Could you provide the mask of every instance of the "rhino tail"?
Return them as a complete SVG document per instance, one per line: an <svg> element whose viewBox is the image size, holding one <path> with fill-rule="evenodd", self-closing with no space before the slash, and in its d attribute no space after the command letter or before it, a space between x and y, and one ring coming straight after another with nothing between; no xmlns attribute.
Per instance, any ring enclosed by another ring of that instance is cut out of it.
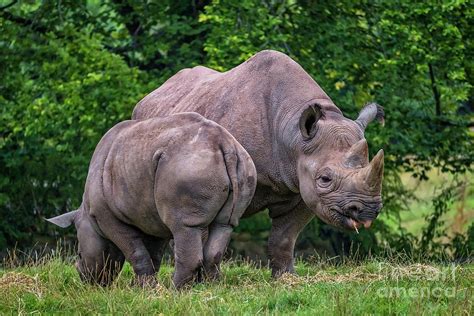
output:
<svg viewBox="0 0 474 316"><path fill-rule="evenodd" d="M229 221L232 221L232 217L236 206L236 204L239 198L239 189L238 166L238 157L236 153L226 153L225 156L225 162L227 173L230 179L231 184L232 196L231 215L230 213Z"/></svg>
<svg viewBox="0 0 474 316"><path fill-rule="evenodd" d="M240 218L250 203L256 188L256 174L255 167L249 155L244 155L238 151L230 154L227 154L225 159L227 171L232 185L232 200L231 211L229 221L232 226L236 226Z"/></svg>
<svg viewBox="0 0 474 316"><path fill-rule="evenodd" d="M74 221L76 216L79 211L79 209L51 218L45 218L45 220L58 226L62 228L66 228L70 226Z"/></svg>

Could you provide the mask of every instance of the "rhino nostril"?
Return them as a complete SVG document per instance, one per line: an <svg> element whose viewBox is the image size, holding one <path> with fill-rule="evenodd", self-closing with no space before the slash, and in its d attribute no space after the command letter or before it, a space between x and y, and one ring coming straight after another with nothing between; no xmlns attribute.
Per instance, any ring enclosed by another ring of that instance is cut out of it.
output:
<svg viewBox="0 0 474 316"><path fill-rule="evenodd" d="M359 213L360 211L359 207L356 206L356 205L352 205L348 207L347 210L348 212L353 213Z"/></svg>

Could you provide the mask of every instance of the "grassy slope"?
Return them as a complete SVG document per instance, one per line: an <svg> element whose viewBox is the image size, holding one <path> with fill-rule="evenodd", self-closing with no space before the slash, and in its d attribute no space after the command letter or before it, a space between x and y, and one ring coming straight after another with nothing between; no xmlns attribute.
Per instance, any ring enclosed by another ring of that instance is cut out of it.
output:
<svg viewBox="0 0 474 316"><path fill-rule="evenodd" d="M427 225L426 216L432 211L433 207L431 201L439 192L440 188L452 182L452 176L438 172L437 170L433 170L428 173L429 181L420 181L413 178L408 173L402 175L402 180L406 187L414 191L414 194L417 200L409 202L409 211L400 213L402 226L409 232L416 236L420 236L422 231ZM461 197L457 197L452 205L449 206L449 211L442 217L447 234L452 235L455 231L464 233L468 227L474 220L474 182L472 181L474 174L466 174L464 178L468 183L465 194L464 205L461 206ZM460 208L463 209L464 220L460 227L456 227L457 216ZM393 228L397 226L396 223L392 223L391 221L387 221L388 224L393 224Z"/></svg>
<svg viewBox="0 0 474 316"><path fill-rule="evenodd" d="M82 284L73 266L58 259L50 259L44 263L0 271L0 314L43 312L103 313L178 314L248 314L263 313L315 315L342 314L365 314L369 313L386 314L400 313L405 314L450 314L467 315L473 313L474 265L456 266L453 273L452 267L409 263L401 264L374 260L361 264L347 263L337 267L322 262L310 264L299 263L297 267L298 277L286 275L279 281L272 280L268 268L259 269L249 264L229 262L224 265L224 277L220 282L199 284L189 289L177 291L171 287L172 268L168 265L163 266L159 275L161 287L154 289L142 289L130 286L132 274L128 264L113 286L107 288ZM418 293L392 292L392 297L387 293L397 287L405 291L410 290Z"/></svg>

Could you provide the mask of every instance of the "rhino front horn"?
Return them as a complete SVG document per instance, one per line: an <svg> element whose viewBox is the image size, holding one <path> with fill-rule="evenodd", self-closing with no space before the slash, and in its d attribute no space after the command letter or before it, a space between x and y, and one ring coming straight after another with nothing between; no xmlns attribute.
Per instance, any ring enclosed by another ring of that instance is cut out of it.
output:
<svg viewBox="0 0 474 316"><path fill-rule="evenodd" d="M366 140L365 139L361 139L350 148L345 157L345 165L350 168L360 168L365 166L369 163L368 158L368 145Z"/></svg>
<svg viewBox="0 0 474 316"><path fill-rule="evenodd" d="M382 148L373 159L368 167L368 171L366 179L368 185L379 190L381 190L381 186L383 177L384 163L384 152Z"/></svg>

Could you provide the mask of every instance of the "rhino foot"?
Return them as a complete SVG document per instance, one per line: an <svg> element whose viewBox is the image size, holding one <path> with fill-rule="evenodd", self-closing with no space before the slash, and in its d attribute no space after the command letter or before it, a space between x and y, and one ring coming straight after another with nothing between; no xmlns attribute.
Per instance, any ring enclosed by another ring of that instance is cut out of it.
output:
<svg viewBox="0 0 474 316"><path fill-rule="evenodd" d="M134 286L137 286L143 288L154 288L158 286L158 283L156 278L155 275L137 275L132 282L133 287Z"/></svg>

